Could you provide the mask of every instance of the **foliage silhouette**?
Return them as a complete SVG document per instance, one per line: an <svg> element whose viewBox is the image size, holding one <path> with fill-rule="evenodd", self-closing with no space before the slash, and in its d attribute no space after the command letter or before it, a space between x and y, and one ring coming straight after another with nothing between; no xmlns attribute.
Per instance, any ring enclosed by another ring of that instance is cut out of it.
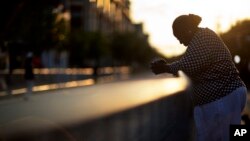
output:
<svg viewBox="0 0 250 141"><path fill-rule="evenodd" d="M237 64L236 65L240 72L241 77L243 78L245 82L249 83L250 73L249 74L250 56L249 57L250 49L250 20L248 19L240 21L239 21L229 29L230 30L226 32L221 34L221 36L225 43L228 47L231 52L233 57L235 57L237 54L240 58L240 62Z"/></svg>

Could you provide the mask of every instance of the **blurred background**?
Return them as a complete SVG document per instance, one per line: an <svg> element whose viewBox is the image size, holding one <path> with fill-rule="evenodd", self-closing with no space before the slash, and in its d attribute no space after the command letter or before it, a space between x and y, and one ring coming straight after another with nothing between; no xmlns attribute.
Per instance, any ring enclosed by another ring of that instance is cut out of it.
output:
<svg viewBox="0 0 250 141"><path fill-rule="evenodd" d="M192 0L154 0L153 2L149 0L42 0L38 1L28 0L18 0L14 1L2 1L0 7L0 16L1 20L0 25L0 72L1 82L0 92L1 96L9 94L25 93L26 81L31 81L30 86L36 91L66 87L70 87L94 84L100 82L108 82L116 80L126 79L137 74L144 74L149 72L148 64L155 56L164 57L171 62L181 57L186 48L180 45L172 34L172 22L178 15L193 13L201 16L203 19L201 26L208 27L216 31L222 38L230 50L242 77L246 83L249 83L250 59L250 11L248 7L250 2L246 0L237 1L229 0L224 0L218 1L212 0L208 1Z"/></svg>
<svg viewBox="0 0 250 141"><path fill-rule="evenodd" d="M127 74L131 72L136 72L144 69L148 69L148 62L156 53L148 42L148 34L143 33L143 23L135 23L131 20L130 13L130 1L126 0L46 0L40 1L22 0L12 2L4 1L1 5L1 21L0 25L1 59L0 65L1 71L1 91L8 88L12 90L24 87L24 80L34 80L34 85L39 85L57 83L88 79L106 75L121 74Z"/></svg>
<svg viewBox="0 0 250 141"><path fill-rule="evenodd" d="M192 114L192 106L188 97L190 84L184 76L175 78L167 73L157 77L149 70L149 62L158 57L165 58L169 63L180 58L186 49L172 34L172 23L177 16L192 13L202 17L201 27L207 27L215 31L225 42L232 54L232 58L249 90L250 78L250 0L118 0L3 0L0 4L0 111L1 115L0 122L0 140L6 140L14 138L14 133L21 134L21 139L15 140L58 140L63 141L68 140L111 141L120 141L141 140L145 141L172 140L178 141L191 140L194 132ZM248 120L250 113L250 98L248 93L248 100L245 112ZM130 81L121 82L121 80L134 79ZM44 128L49 132L43 135ZM32 136L24 139L27 134ZM36 132L41 131L40 137ZM81 87L90 85L94 87ZM67 88L78 87L73 89Z"/></svg>

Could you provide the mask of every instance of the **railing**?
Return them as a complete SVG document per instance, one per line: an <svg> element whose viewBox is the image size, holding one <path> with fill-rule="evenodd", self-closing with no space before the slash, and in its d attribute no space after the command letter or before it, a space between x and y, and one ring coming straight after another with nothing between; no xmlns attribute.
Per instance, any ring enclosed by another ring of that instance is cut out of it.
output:
<svg viewBox="0 0 250 141"><path fill-rule="evenodd" d="M45 92L34 95L27 101L19 99L12 99L8 101L0 101L0 140L9 141L15 140L54 141L112 141L165 141L192 140L192 128L193 130L191 111L191 104L188 97L189 91L189 83L186 77L182 75L177 78L164 78L160 77L135 80L131 80L113 83L109 83L83 87Z"/></svg>
<svg viewBox="0 0 250 141"><path fill-rule="evenodd" d="M37 68L33 69L33 71L35 75L35 79L34 81L35 85L33 88L33 92L38 92L47 90L51 90L65 88L69 88L83 86L92 85L98 83L103 83L110 82L116 80L126 79L130 76L131 68L127 66L120 66L118 67L102 67L98 68L97 72L97 76L94 75L94 69L92 68L44 68L40 69ZM24 69L15 69L10 77L11 83L12 84L8 86L8 91L5 83L7 83L3 80L4 76L2 75L7 75L7 70L3 71L0 71L0 98L6 96L7 96L8 92L12 94L13 95L18 95L26 93L27 89L26 88L26 82L24 79Z"/></svg>

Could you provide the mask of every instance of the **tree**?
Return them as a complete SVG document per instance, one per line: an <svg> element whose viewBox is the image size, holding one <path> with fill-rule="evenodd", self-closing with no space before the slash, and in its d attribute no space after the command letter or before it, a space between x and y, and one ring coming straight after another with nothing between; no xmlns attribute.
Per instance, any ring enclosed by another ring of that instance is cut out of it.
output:
<svg viewBox="0 0 250 141"><path fill-rule="evenodd" d="M155 57L157 53L149 44L147 38L147 36L139 36L137 33L133 32L128 32L126 33L114 33L112 36L111 44L111 48L113 60L114 63L115 61L115 65L126 65L131 66L134 71L139 71L144 69L148 69L149 62L150 62L154 55Z"/></svg>
<svg viewBox="0 0 250 141"><path fill-rule="evenodd" d="M41 48L45 45L50 46L53 44L53 30L55 27L55 21L56 15L52 13L53 8L59 4L59 0L45 0L41 1L25 0L18 0L16 1L3 1L1 5L1 10L0 14L1 22L0 26L1 30L0 39L3 41L10 41L21 40L32 44L36 52L40 52Z"/></svg>
<svg viewBox="0 0 250 141"><path fill-rule="evenodd" d="M250 55L249 57L250 49L250 20L242 20L244 21L239 21L234 25L226 32L221 34L221 36L225 43L228 47L231 52L233 57L237 56L236 55L240 57L240 62L236 64L236 65L240 72L240 74L245 81L249 81L250 76L249 72L250 72L249 68L250 62Z"/></svg>

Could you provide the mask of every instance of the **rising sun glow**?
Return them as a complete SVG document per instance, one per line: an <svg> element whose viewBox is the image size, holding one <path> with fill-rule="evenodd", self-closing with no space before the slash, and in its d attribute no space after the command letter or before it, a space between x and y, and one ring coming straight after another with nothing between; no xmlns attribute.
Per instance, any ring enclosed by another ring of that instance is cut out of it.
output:
<svg viewBox="0 0 250 141"><path fill-rule="evenodd" d="M172 34L172 23L175 18L180 15L185 14L193 13L201 16L202 20L200 27L208 27L217 32L224 32L230 28L236 21L241 20L246 18L250 18L250 8L249 10L250 1L248 0L192 0L131 0L131 17L134 22L143 22L144 26L145 32L149 34L149 41L152 46L167 57L175 56L180 54L184 52L186 48L179 44L179 43Z"/></svg>

